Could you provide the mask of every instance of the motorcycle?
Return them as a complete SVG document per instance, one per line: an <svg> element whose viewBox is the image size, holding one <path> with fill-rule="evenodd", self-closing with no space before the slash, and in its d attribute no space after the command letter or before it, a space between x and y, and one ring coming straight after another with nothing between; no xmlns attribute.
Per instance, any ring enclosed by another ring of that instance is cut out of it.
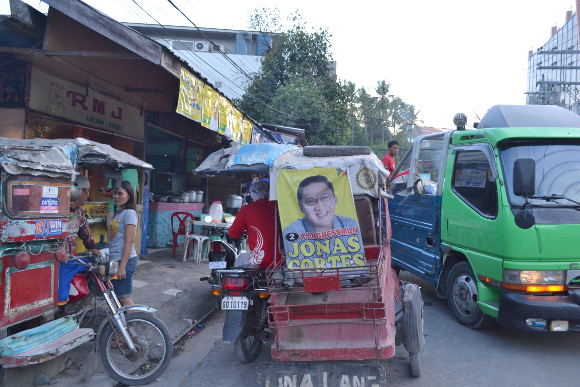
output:
<svg viewBox="0 0 580 387"><path fill-rule="evenodd" d="M99 297L103 299L108 315L101 323L96 333L95 350L100 352L102 364L113 379L125 385L137 385L150 383L155 380L166 370L172 357L173 351L172 338L169 331L163 322L153 315L155 309L142 305L134 305L122 307L113 289L110 278L118 273L118 261L110 261L102 256L90 254L84 257L69 257L61 267L68 267L75 271L75 266L83 268L85 272L75 274L72 281L72 294L69 303L59 309L62 315L75 311L74 318L81 324L89 312L93 311L92 316L97 315L96 311L100 304L96 302Z"/></svg>
<svg viewBox="0 0 580 387"><path fill-rule="evenodd" d="M236 260L241 252L241 239L228 242L227 231L220 230L222 238L211 241L208 255L209 267L211 271L211 277L202 277L201 281L208 281L212 288L212 294L218 296L217 308L226 311L225 321L223 329L223 341L227 343L233 343L239 360L245 363L250 363L256 360L261 352L262 342L261 337L267 327L267 310L269 294L267 287L266 270L256 265L250 265L235 267Z"/></svg>

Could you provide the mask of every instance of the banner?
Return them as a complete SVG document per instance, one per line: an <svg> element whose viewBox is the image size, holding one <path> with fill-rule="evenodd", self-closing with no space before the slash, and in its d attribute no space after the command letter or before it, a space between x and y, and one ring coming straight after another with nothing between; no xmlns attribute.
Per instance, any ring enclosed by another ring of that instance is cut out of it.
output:
<svg viewBox="0 0 580 387"><path fill-rule="evenodd" d="M315 168L306 170L282 169L278 175L277 188L278 205L287 260L287 269L333 268L342 267L358 267L366 265L362 238L360 232L349 179L346 170L333 168Z"/></svg>
<svg viewBox="0 0 580 387"><path fill-rule="evenodd" d="M243 113L234 107L232 107L232 130L233 134L232 139L236 142L240 144L241 144L243 121Z"/></svg>
<svg viewBox="0 0 580 387"><path fill-rule="evenodd" d="M201 110L202 96L204 83L198 79L186 70L181 68L180 83L178 101L176 112L189 118L200 123L201 117Z"/></svg>
<svg viewBox="0 0 580 387"><path fill-rule="evenodd" d="M217 132L219 128L219 116L218 112L219 108L219 98L220 96L214 89L207 85L205 85L203 89L203 94L202 115L201 124L205 127Z"/></svg>
<svg viewBox="0 0 580 387"><path fill-rule="evenodd" d="M219 126L218 133L225 135L227 138L231 139L233 134L232 129L232 109L233 107L231 103L226 97L219 95L219 108L218 112L219 116Z"/></svg>
<svg viewBox="0 0 580 387"><path fill-rule="evenodd" d="M251 141L251 137L253 130L253 122L246 118L243 118L242 122L241 137L241 144L249 144Z"/></svg>

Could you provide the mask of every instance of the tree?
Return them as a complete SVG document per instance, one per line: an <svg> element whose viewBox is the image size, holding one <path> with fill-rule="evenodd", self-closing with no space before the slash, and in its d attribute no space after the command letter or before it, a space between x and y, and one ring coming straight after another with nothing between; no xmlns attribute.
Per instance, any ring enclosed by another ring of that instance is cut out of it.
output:
<svg viewBox="0 0 580 387"><path fill-rule="evenodd" d="M352 104L349 85L340 83L330 68L332 61L330 50L329 34L327 30L308 31L298 14L293 15L290 19L290 27L283 35L263 29L281 30L278 20L267 15L277 15L277 10L272 11L267 8L256 9L251 19L251 28L273 36L271 49L263 55L261 72L254 76L243 97L235 102L243 111L257 121L301 128L305 129L306 139L312 144L330 145L346 143L348 130L351 126L349 120L349 104Z"/></svg>

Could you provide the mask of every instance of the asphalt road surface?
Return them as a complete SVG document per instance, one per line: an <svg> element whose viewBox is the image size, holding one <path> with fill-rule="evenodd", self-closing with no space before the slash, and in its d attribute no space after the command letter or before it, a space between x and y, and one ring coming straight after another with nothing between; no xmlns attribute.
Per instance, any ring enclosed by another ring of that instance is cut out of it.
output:
<svg viewBox="0 0 580 387"><path fill-rule="evenodd" d="M427 284L421 283L425 309L425 348L421 355L421 376L415 379L410 373L408 354L402 346L397 347L395 357L380 362L387 371L387 385L406 386L513 386L577 385L578 349L580 345L580 334L570 333L544 335L524 333L496 326L483 330L472 330L459 324L451 317L445 300L437 298L433 288ZM256 386L256 364L244 364L238 361L233 346L222 342L221 337L225 313L221 311L213 313L201 328L195 328L195 335L187 336L177 344L174 358L165 374L150 386L208 386L235 387ZM82 382L86 386L116 386L105 376L97 373L90 382ZM52 386L71 386L79 382L72 377L53 380ZM264 346L259 361L271 361L268 347ZM419 283L417 278L403 272L401 277ZM108 379L110 384L104 383Z"/></svg>

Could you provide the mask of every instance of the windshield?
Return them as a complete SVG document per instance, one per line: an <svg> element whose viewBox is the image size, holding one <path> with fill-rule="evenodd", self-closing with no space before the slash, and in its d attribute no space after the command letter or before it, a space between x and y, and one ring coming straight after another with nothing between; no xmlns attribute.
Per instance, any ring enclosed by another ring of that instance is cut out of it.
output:
<svg viewBox="0 0 580 387"><path fill-rule="evenodd" d="M520 158L534 158L536 165L536 172L535 179L536 187L534 196L529 200L532 206L548 208L555 207L577 207L580 200L580 143L559 143L551 142L533 143L528 142L524 143L513 143L505 145L501 148L500 154L504 172L509 201L512 206L523 206L524 198L513 193L513 175L514 161Z"/></svg>

